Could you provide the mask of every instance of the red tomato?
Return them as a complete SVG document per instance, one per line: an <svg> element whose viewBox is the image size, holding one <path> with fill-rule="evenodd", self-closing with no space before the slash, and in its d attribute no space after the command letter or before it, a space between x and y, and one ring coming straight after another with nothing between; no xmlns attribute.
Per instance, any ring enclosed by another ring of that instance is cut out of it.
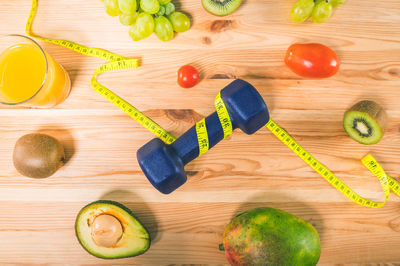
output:
<svg viewBox="0 0 400 266"><path fill-rule="evenodd" d="M325 78L330 77L337 73L339 69L340 65L340 61L336 53L328 47L324 45L316 43L312 43L308 44L294 44L289 47L286 54L285 61L286 65L294 72L299 75L303 77L310 78Z"/></svg>
<svg viewBox="0 0 400 266"><path fill-rule="evenodd" d="M197 69L192 66L188 65L184 65L186 66L182 66L178 71L178 83L181 87L186 88L190 88L196 85L199 81L199 74L197 70Z"/></svg>

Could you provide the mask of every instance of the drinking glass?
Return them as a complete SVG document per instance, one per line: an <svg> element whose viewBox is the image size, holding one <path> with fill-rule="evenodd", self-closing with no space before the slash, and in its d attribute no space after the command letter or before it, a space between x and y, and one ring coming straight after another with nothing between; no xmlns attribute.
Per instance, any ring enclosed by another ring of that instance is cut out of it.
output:
<svg viewBox="0 0 400 266"><path fill-rule="evenodd" d="M31 107L46 108L52 107L61 103L68 97L71 85L69 76L65 69L43 50L40 45L31 38L20 35L6 35L0 37L0 103L8 105L14 105Z"/></svg>

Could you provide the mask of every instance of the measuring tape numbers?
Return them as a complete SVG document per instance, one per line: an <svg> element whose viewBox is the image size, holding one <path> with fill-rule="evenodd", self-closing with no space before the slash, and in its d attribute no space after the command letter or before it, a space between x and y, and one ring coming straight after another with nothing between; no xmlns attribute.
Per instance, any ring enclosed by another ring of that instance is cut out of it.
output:
<svg viewBox="0 0 400 266"><path fill-rule="evenodd" d="M26 34L31 37L67 48L82 54L103 59L109 62L98 67L93 74L91 81L91 85L94 90L123 111L166 143L171 144L176 139L164 129L133 106L99 83L96 78L100 74L107 72L124 69L136 69L139 65L138 60L119 55L102 49L89 47L65 40L44 38L36 35L31 32L32 23L38 7L38 0L32 0L32 5L29 17L26 26ZM383 202L377 202L366 199L360 196L333 174L326 166L321 163L295 141L287 132L271 119L266 126L273 134L334 187L354 202L361 205L374 208L382 207L386 202L390 193L390 189L400 197L400 184L395 180L386 174L382 168L370 154L363 158L362 162L379 180L383 190L385 198ZM225 105L219 92L215 100L215 106L224 134L224 139L233 133L232 123ZM205 120L204 118L196 124L196 129L199 146L199 156L205 153L209 148L209 142Z"/></svg>
<svg viewBox="0 0 400 266"><path fill-rule="evenodd" d="M271 119L266 126L279 140L287 146L305 162L335 188L354 202L361 205L374 208L381 208L386 202L390 193L390 188L400 197L400 187L399 183L385 173L385 172L375 159L369 154L361 160L362 162L379 180L383 190L385 198L383 202L375 202L364 198L360 196L338 178L324 165L308 152L291 137L287 132Z"/></svg>
<svg viewBox="0 0 400 266"><path fill-rule="evenodd" d="M227 109L223 101L221 96L221 92L219 92L214 102L214 105L217 112L220 123L224 133L224 139L232 134L233 128L231 120ZM199 151L199 156L200 156L209 150L209 141L206 124L205 119L203 119L196 123L196 132L198 141Z"/></svg>
<svg viewBox="0 0 400 266"><path fill-rule="evenodd" d="M33 34L31 30L34 17L37 11L38 5L38 0L32 0L32 4L31 9L25 30L28 36L64 47L85 55L100 58L110 62L105 64L104 64L97 68L94 73L91 80L91 85L93 89L127 114L165 142L169 144L173 142L176 139L155 122L146 116L133 106L108 89L101 85L96 79L97 76L103 73L116 70L137 68L139 64L137 59L133 59L110 52L102 49L84 46L67 40L43 38L43 37Z"/></svg>

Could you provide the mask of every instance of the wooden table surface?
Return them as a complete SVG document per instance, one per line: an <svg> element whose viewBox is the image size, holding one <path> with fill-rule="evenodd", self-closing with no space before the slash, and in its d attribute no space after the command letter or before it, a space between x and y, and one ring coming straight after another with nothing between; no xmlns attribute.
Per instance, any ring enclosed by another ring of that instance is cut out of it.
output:
<svg viewBox="0 0 400 266"><path fill-rule="evenodd" d="M92 90L89 83L92 73L103 61L99 59L86 57L61 47L43 43L43 47L66 68L72 78L72 91L70 97L56 108L43 110L0 107L0 264L110 264L114 265L227 264L224 255L218 248L224 227L236 214L254 207L265 206L280 208L311 222L320 233L322 245L320 265L344 264L353 265L400 265L400 199L392 193L387 204L382 209L370 209L355 204L339 193L265 129L251 136L238 132L186 167L190 180L172 195L162 195L150 185L140 170L135 151L154 136ZM293 24L288 17L294 1L248 0L231 16L218 18L204 11L199 0L180 0L179 8L191 15L193 25L190 31L179 35L171 42L163 43L154 36L136 43L130 40L127 29L117 19L107 16L100 1L60 0L41 0L33 29L35 33L52 38L63 38L83 44L107 49L126 56L140 58L142 65L139 69L105 74L99 80L159 123L173 134L179 136L201 118L213 112L213 100L219 90L236 78L242 78L252 83L262 94L275 121L285 128L307 149L360 194L371 199L383 200L383 193L377 180L361 163L360 159L370 151L389 174L398 180L400 175L400 0L350 0L336 10L332 18L324 24L305 23ZM100 199L110 199L126 204L148 228L153 239L151 249L141 257L110 261L98 259L85 252L78 243L74 233L74 221L78 212L85 204ZM16 139L30 132L43 132L58 138L66 148L69 162L51 178L37 180L21 177L12 166L12 152ZM295 75L285 66L283 60L287 47L294 42L320 42L329 46L337 52L342 61L341 70L333 78L321 80L306 80ZM350 139L342 128L343 111L361 99L372 99L384 106L390 119L386 135L378 145L364 147ZM30 8L30 0L1 1L0 10L0 34L24 34L24 27ZM176 82L176 71L183 64L193 64L201 71L201 83L191 89L181 89Z"/></svg>

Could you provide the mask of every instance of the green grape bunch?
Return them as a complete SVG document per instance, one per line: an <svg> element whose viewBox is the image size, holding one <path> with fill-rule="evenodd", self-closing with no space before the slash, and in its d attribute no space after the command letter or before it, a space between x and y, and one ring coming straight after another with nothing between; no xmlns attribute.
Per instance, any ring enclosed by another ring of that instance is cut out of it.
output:
<svg viewBox="0 0 400 266"><path fill-rule="evenodd" d="M169 0L103 0L107 14L114 17L118 16L121 24L130 27L129 34L133 41L138 41L147 38L154 32L157 37L162 41L171 41L174 37L175 33L182 33L188 30L191 25L190 20L187 15L181 12L175 11L175 5Z"/></svg>
<svg viewBox="0 0 400 266"><path fill-rule="evenodd" d="M310 16L313 22L322 23L328 20L331 16L333 12L333 8L335 8L343 4L347 0L298 0L293 7L290 13L290 17L293 21L298 23L306 21Z"/></svg>

